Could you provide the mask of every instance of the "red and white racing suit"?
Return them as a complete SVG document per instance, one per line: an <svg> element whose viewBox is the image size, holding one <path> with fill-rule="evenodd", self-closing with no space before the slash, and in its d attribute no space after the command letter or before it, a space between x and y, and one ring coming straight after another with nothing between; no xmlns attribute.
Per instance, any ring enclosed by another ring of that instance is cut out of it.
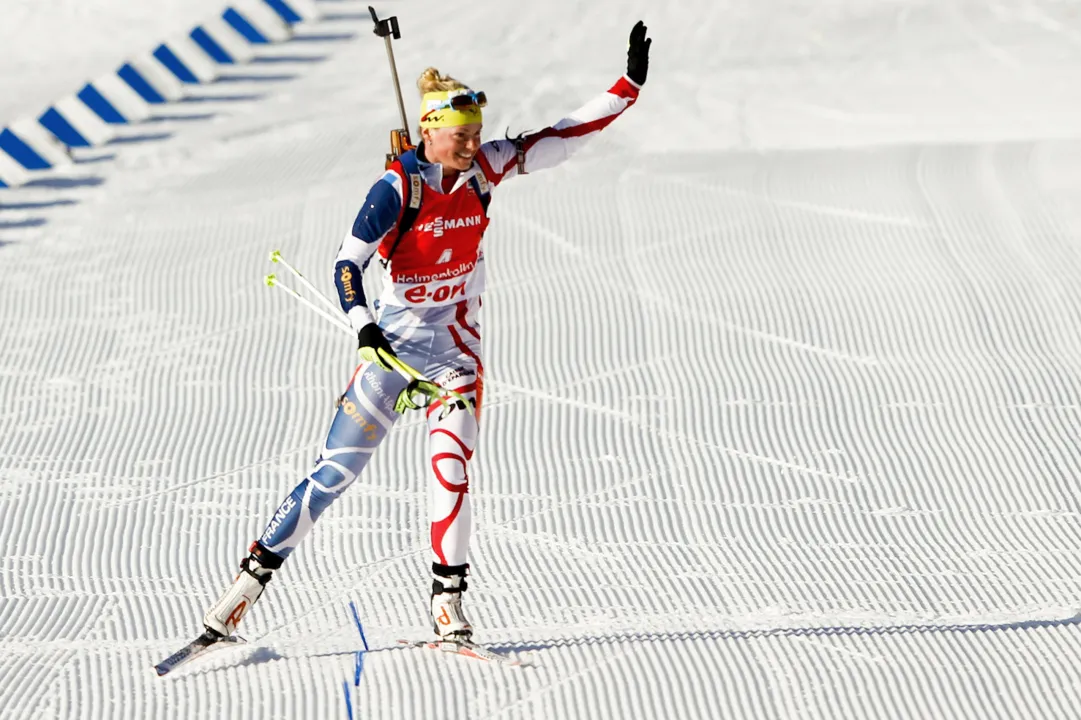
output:
<svg viewBox="0 0 1081 720"><path fill-rule="evenodd" d="M342 306L356 330L376 320L399 357L437 383L464 394L477 407L475 415L459 407L447 412L437 403L428 408L429 456L429 511L433 560L445 566L465 565L471 525L467 464L475 451L483 392L483 370L478 313L485 280L482 241L488 222L481 196L518 174L552 167L562 162L637 101L639 87L623 76L611 88L553 126L515 140L493 140L482 145L470 169L460 173L449 189L444 187L441 165L427 162L418 154L418 174L412 177L397 162L375 183L337 255L334 278ZM288 556L327 507L355 480L395 421L394 402L407 381L370 363L361 363L350 380L314 469L279 506L259 541L267 549L283 557ZM379 259L384 288L372 314L365 299L360 276L373 256ZM409 202L421 197L414 223L399 239L398 226Z"/></svg>

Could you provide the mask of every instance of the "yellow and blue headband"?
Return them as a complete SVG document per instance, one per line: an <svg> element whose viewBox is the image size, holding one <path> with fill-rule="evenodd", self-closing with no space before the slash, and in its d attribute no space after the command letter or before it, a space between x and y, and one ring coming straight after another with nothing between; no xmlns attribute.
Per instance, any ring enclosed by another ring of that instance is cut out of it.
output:
<svg viewBox="0 0 1081 720"><path fill-rule="evenodd" d="M425 128L453 127L483 122L481 107L487 106L485 92L476 92L466 89L424 93L422 97L420 127Z"/></svg>

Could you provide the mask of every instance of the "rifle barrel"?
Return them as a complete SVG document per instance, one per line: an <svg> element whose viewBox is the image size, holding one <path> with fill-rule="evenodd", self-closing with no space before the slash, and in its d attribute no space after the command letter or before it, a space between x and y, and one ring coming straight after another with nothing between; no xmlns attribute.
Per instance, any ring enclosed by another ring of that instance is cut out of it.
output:
<svg viewBox="0 0 1081 720"><path fill-rule="evenodd" d="M389 62L395 91L402 122L402 126L407 138L409 137L409 126L405 111L404 104L392 48L390 35L384 37Z"/></svg>

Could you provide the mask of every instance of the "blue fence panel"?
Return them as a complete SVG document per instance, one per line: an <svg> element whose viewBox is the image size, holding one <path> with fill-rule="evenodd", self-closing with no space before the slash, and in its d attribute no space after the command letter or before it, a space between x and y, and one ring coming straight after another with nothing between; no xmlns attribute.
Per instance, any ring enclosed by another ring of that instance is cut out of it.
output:
<svg viewBox="0 0 1081 720"><path fill-rule="evenodd" d="M91 143L79 133L77 129L52 106L39 118L39 123L47 129L62 142L70 147L90 147Z"/></svg>
<svg viewBox="0 0 1081 720"><path fill-rule="evenodd" d="M126 64L120 68L117 74L143 98L147 102L153 104L164 104L167 100L155 90L131 64Z"/></svg>
<svg viewBox="0 0 1081 720"><path fill-rule="evenodd" d="M190 33L190 37L213 59L220 64L235 64L234 60L225 49L220 46L202 27L197 27Z"/></svg>
<svg viewBox="0 0 1081 720"><path fill-rule="evenodd" d="M0 150L4 151L25 168L29 170L41 170L48 169L52 166L11 131L6 128L0 132Z"/></svg>
<svg viewBox="0 0 1081 720"><path fill-rule="evenodd" d="M178 78L183 82L187 84L199 84L200 80L194 74L175 54L169 47L163 44L154 50L153 55L156 58Z"/></svg>
<svg viewBox="0 0 1081 720"><path fill-rule="evenodd" d="M269 40L264 36L254 27L238 12L234 8L229 8L222 15L223 19L235 29L250 42L254 44L269 44Z"/></svg>
<svg viewBox="0 0 1081 720"><path fill-rule="evenodd" d="M264 0L284 21L290 24L296 24L304 19L282 0Z"/></svg>
<svg viewBox="0 0 1081 720"><path fill-rule="evenodd" d="M91 84L87 84L76 96L104 121L111 124L127 124L127 120L116 108L112 103L108 100Z"/></svg>

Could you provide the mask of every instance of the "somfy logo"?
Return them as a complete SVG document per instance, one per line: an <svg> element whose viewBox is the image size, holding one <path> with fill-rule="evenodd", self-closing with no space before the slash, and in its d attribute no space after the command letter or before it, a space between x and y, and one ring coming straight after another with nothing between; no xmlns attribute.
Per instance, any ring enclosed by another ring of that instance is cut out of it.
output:
<svg viewBox="0 0 1081 720"><path fill-rule="evenodd" d="M356 297L356 293L352 285L352 280L353 276L348 267L348 265L346 265L341 268L340 277L342 283L344 299L348 302L353 302Z"/></svg>

